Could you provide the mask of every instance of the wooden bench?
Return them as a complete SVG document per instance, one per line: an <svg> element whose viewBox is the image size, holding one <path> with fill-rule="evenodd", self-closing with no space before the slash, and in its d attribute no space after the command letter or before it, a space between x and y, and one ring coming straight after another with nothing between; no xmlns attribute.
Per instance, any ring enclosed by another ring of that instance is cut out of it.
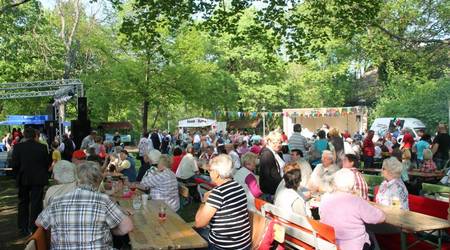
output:
<svg viewBox="0 0 450 250"><path fill-rule="evenodd" d="M274 220L285 228L285 243L289 246L295 249L307 249L336 250L337 248L334 229L331 226L327 225L308 217L282 210L272 204L266 202L263 205L262 202L258 201L258 206L255 201L255 206L257 207L262 204L261 209L261 214L265 219Z"/></svg>
<svg viewBox="0 0 450 250"><path fill-rule="evenodd" d="M440 185L438 184L422 183L422 192L424 196L447 202L449 199L450 191L450 187L448 186Z"/></svg>

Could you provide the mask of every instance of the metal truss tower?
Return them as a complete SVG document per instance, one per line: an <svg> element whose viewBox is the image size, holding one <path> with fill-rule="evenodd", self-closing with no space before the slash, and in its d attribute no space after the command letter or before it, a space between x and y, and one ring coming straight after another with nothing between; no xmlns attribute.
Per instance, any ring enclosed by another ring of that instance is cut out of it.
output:
<svg viewBox="0 0 450 250"><path fill-rule="evenodd" d="M63 123L65 119L65 104L74 96L83 97L84 93L83 84L79 79L62 79L60 80L37 81L33 82L20 82L0 83L0 100L32 98L39 97L53 97L55 101L54 101L53 105L58 122L58 126L56 130L56 136L60 137L64 130L64 126Z"/></svg>

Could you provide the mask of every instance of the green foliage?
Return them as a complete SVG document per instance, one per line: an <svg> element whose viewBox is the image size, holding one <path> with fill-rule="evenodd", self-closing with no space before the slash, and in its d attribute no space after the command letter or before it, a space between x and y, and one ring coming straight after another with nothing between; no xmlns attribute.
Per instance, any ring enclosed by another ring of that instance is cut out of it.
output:
<svg viewBox="0 0 450 250"><path fill-rule="evenodd" d="M417 118L423 121L431 131L436 127L439 122L448 122L448 102L450 95L450 78L443 78L439 80L431 80L407 77L403 75L395 75L390 78L385 90L380 98L372 115L374 117L412 117Z"/></svg>
<svg viewBox="0 0 450 250"><path fill-rule="evenodd" d="M74 36L71 76L84 82L90 109L90 118L94 124L104 121L130 120L137 131L141 131L144 101L149 103L149 126L165 127L169 121L173 127L178 119L196 116L211 116L214 111L259 111L264 107L269 111L277 111L289 107L316 107L358 105L364 99L373 109L372 117L385 116L400 116L417 117L432 127L439 121L447 121L447 101L449 94L449 63L450 49L448 45L450 14L448 0L426 1L421 0L381 1L316 0L296 1L215 0L201 1L157 0L153 1L135 0L131 1L111 1L117 9L109 9L107 22L88 14L83 8L80 12L80 21ZM60 34L63 25L58 10L43 10L37 0L7 10L0 14L0 82L58 79L63 76L68 51ZM37 114L45 112L49 99L0 101L0 116L16 113ZM66 34L74 21L74 0L67 0L62 6L65 16ZM76 117L75 103L69 102L67 109L68 120ZM272 120L274 126L280 121Z"/></svg>

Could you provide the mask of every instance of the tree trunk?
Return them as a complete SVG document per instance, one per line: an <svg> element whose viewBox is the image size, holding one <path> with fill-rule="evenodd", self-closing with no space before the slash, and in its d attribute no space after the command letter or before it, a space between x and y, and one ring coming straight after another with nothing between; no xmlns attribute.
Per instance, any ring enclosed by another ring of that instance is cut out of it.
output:
<svg viewBox="0 0 450 250"><path fill-rule="evenodd" d="M155 128L156 123L158 119L160 112L160 106L162 105L158 105L157 107L155 116L153 121L152 128L152 129Z"/></svg>
<svg viewBox="0 0 450 250"><path fill-rule="evenodd" d="M142 120L142 133L146 133L148 130L148 109L149 103L146 99L143 103L143 107Z"/></svg>

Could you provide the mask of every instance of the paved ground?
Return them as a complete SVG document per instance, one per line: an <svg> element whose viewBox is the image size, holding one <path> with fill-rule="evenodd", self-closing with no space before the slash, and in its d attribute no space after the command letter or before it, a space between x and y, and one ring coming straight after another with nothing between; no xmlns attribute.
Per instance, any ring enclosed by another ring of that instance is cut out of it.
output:
<svg viewBox="0 0 450 250"><path fill-rule="evenodd" d="M24 249L26 238L20 237L18 233L16 221L17 215L17 190L15 186L15 181L11 177L5 176L1 176L0 179L0 250L15 250Z"/></svg>

